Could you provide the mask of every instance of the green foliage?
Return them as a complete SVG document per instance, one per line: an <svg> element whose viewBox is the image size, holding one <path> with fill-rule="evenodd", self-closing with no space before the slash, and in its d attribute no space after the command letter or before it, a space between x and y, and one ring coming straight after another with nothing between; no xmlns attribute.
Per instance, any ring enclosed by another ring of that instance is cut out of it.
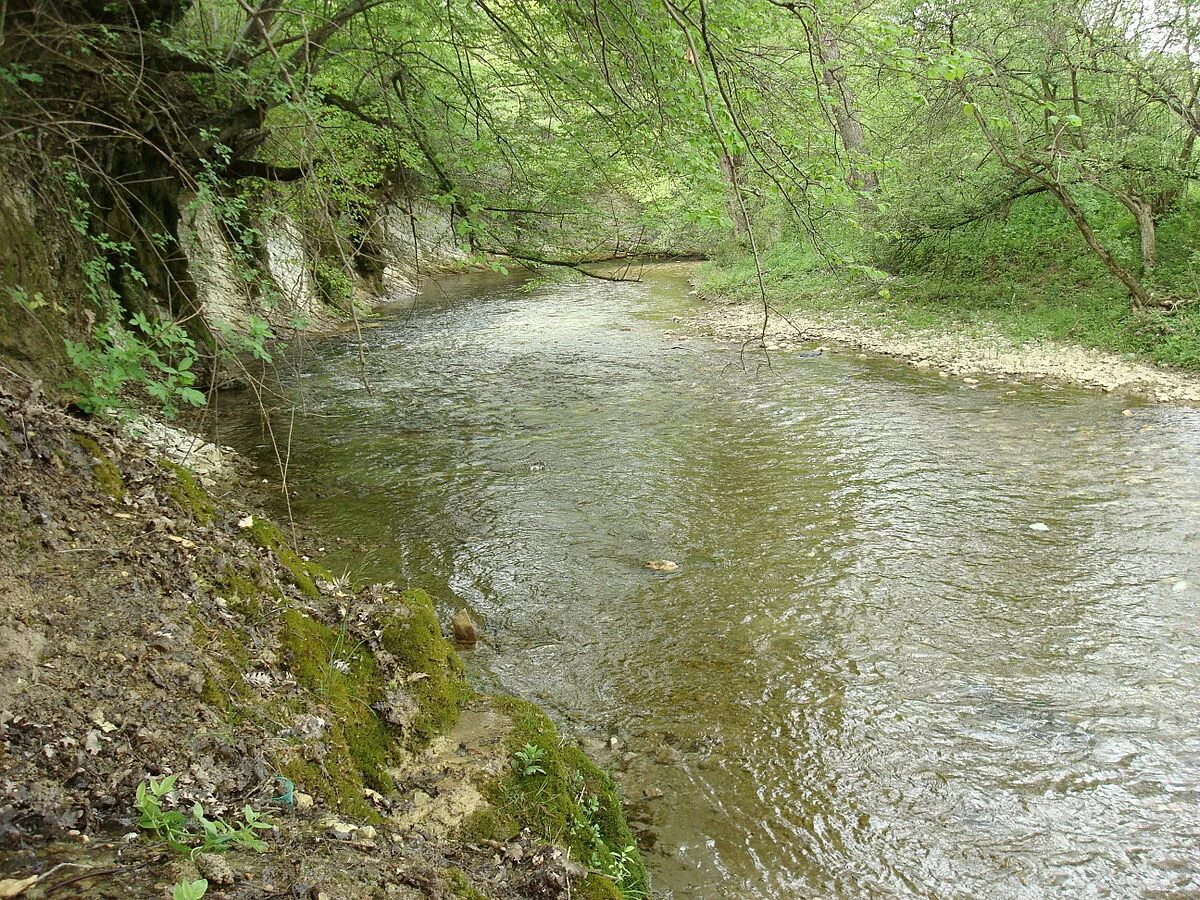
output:
<svg viewBox="0 0 1200 900"><path fill-rule="evenodd" d="M540 763L546 752L535 744L526 744L525 746L514 752L511 762L513 769L519 774L526 777L547 773Z"/></svg>
<svg viewBox="0 0 1200 900"><path fill-rule="evenodd" d="M323 257L318 257L313 263L313 275L324 302L335 308L347 310L353 296L353 281L341 264Z"/></svg>
<svg viewBox="0 0 1200 900"><path fill-rule="evenodd" d="M547 716L535 705L513 698L494 698L493 702L514 722L509 744L515 760L534 758L543 772L527 775L514 766L511 774L488 788L488 798L497 812L529 828L546 840L557 842L569 849L573 857L605 876L592 876L584 883L582 896L611 896L614 884L625 898L646 897L647 879L645 868L624 815L619 795L610 777L592 763L580 749L561 738Z"/></svg>
<svg viewBox="0 0 1200 900"><path fill-rule="evenodd" d="M208 887L208 883L206 879L199 879L193 881L176 883L172 888L172 900L201 900L207 892Z"/></svg>
<svg viewBox="0 0 1200 900"><path fill-rule="evenodd" d="M232 849L246 849L264 853L267 847L256 832L273 829L274 825L247 805L243 807L242 821L229 822L223 819L209 819L200 803L194 803L189 816L178 810L165 808L178 776L171 775L161 779L151 777L137 786L135 801L139 827L151 832L180 853L223 852Z"/></svg>
<svg viewBox="0 0 1200 900"><path fill-rule="evenodd" d="M87 343L65 339L66 353L81 375L66 384L81 408L91 413L118 412L128 407L125 395L130 388L152 398L169 418L177 414L180 405L201 407L206 401L205 395L194 387L197 379L193 368L199 357L195 342L182 326L174 321L152 318L141 312L127 316L113 282L115 276L144 287L147 278L134 263L134 245L91 226L97 215L80 175L67 169L62 178L71 189L71 207L62 210L91 253L82 264L84 289L94 322Z"/></svg>

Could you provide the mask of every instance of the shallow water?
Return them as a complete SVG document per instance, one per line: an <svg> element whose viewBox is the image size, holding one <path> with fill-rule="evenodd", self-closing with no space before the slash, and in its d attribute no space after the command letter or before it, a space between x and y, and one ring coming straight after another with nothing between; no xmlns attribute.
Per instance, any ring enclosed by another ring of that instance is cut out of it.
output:
<svg viewBox="0 0 1200 900"><path fill-rule="evenodd" d="M488 637L471 662L483 679L544 704L579 734L618 737L629 793L656 787L666 796L635 807L658 841L648 855L657 888L681 898L1200 896L1200 415L1198 411L1138 406L1080 392L952 383L886 360L751 354L670 330L690 302L679 270L662 269L641 284L584 283L523 289L520 280L476 275L443 281L364 332L364 346L336 338L309 347L282 389L299 402L289 469L296 516L346 540L324 559L332 568L427 587L444 605L468 604ZM260 424L247 407L219 437L270 463ZM640 565L658 557L679 562L677 574L652 574ZM288 431L288 415L275 413L276 433Z"/></svg>

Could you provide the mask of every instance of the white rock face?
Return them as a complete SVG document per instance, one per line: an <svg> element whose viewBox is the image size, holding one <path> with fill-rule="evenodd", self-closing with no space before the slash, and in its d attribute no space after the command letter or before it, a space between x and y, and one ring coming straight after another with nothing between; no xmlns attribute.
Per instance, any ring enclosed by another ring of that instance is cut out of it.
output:
<svg viewBox="0 0 1200 900"><path fill-rule="evenodd" d="M210 326L228 325L236 331L244 329L251 317L262 317L276 326L288 327L297 313L311 324L327 324L342 314L325 306L313 274L312 259L305 246L300 223L284 214L261 224L267 272L282 298L277 308L267 308L242 279L236 254L210 205L196 204L193 198L183 197L179 236L196 289L197 300ZM389 202L379 208L372 236L383 258L383 293L385 298L401 298L413 295L421 275L443 269L466 257L455 240L448 210L428 201L403 199ZM369 306L378 299L362 280L353 285L355 303Z"/></svg>
<svg viewBox="0 0 1200 900"><path fill-rule="evenodd" d="M439 205L419 200L402 200L389 203L380 208L377 229L380 249L384 259L383 283L385 294L392 298L409 296L415 293L419 273L439 269L466 257L455 240L448 211Z"/></svg>
<svg viewBox="0 0 1200 900"><path fill-rule="evenodd" d="M268 271L281 293L288 311L297 313L312 320L321 310L321 299L310 270L308 257L303 244L301 232L294 221L288 217L281 217L265 229L265 247Z"/></svg>
<svg viewBox="0 0 1200 900"><path fill-rule="evenodd" d="M226 324L236 329L244 327L251 314L251 300L246 286L239 276L236 259L227 242L212 208L206 204L195 204L185 197L181 199L181 217L178 230L180 244L188 259L191 276L196 286L197 300L204 312L204 318L212 325Z"/></svg>
<svg viewBox="0 0 1200 900"><path fill-rule="evenodd" d="M140 416L125 424L125 430L133 437L152 447L171 462L189 469L206 481L232 473L235 455L231 448L222 448L180 428L144 416Z"/></svg>

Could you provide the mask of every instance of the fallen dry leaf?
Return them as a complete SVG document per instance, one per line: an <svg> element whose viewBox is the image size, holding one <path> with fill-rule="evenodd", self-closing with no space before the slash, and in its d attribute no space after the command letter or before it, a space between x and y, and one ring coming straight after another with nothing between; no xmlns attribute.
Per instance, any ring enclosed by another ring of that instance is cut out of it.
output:
<svg viewBox="0 0 1200 900"><path fill-rule="evenodd" d="M91 716L92 721L99 726L104 733L110 733L117 730L118 726L108 721L105 716L103 708L98 707L92 711Z"/></svg>
<svg viewBox="0 0 1200 900"><path fill-rule="evenodd" d="M8 879L0 880L0 898L14 898L19 896L39 881L39 876L34 875L24 879Z"/></svg>

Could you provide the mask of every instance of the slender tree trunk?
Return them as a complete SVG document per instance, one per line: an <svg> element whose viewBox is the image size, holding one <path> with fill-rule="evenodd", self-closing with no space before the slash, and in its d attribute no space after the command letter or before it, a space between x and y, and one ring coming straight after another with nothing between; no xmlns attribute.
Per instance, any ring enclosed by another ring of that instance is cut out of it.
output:
<svg viewBox="0 0 1200 900"><path fill-rule="evenodd" d="M819 27L818 38L818 51L823 70L822 80L833 98L833 115L838 134L849 158L849 184L856 189L870 194L878 189L878 175L872 170L863 170L860 166L865 147L864 130L860 121L853 90L841 66L840 55L840 46L836 35L829 28Z"/></svg>
<svg viewBox="0 0 1200 900"><path fill-rule="evenodd" d="M738 243L745 243L749 236L749 223L742 202L738 199L745 160L744 155L739 153L731 154L723 150L720 154L719 162L722 178L726 186L726 206L732 225L732 236Z"/></svg>
<svg viewBox="0 0 1200 900"><path fill-rule="evenodd" d="M1065 186L1053 180L1039 179L1046 184L1048 190L1059 202L1090 248L1101 260L1108 271L1126 287L1137 306L1151 306L1153 302L1149 293L1132 273L1127 270L1099 240L1092 229L1083 211Z"/></svg>
<svg viewBox="0 0 1200 900"><path fill-rule="evenodd" d="M1157 266L1156 251L1156 225L1153 204L1133 195L1122 193L1117 197L1120 201L1131 213L1134 217L1138 227L1140 238L1143 274L1150 274Z"/></svg>

